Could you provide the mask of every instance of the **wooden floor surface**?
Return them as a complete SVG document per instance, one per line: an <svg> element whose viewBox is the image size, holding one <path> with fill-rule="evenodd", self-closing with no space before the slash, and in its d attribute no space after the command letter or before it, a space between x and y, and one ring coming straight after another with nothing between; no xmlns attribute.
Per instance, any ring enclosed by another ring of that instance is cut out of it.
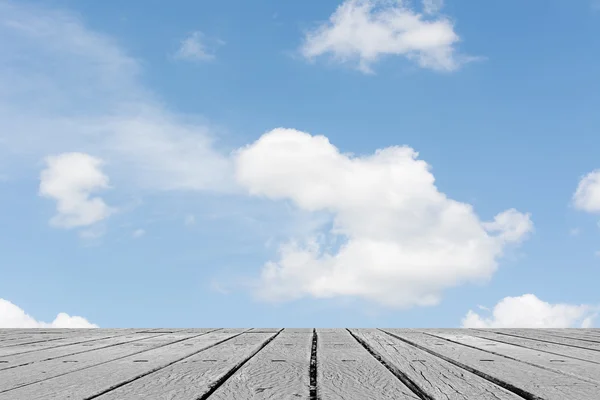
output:
<svg viewBox="0 0 600 400"><path fill-rule="evenodd" d="M301 329L259 328L237 329L207 328L200 329L0 329L0 400L82 400L86 399L115 400L141 399L198 400L290 399L355 400L379 399L500 400L536 399L557 400L600 400L600 329Z"/></svg>

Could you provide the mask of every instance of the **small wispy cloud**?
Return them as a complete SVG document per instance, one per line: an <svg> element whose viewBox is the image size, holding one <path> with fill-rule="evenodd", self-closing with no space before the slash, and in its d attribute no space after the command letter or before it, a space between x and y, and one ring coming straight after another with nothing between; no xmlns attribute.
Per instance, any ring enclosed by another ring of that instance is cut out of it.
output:
<svg viewBox="0 0 600 400"><path fill-rule="evenodd" d="M217 47L225 43L219 39L211 39L199 31L194 31L182 41L175 57L179 59L193 61L210 61L216 58L215 52Z"/></svg>
<svg viewBox="0 0 600 400"><path fill-rule="evenodd" d="M195 224L196 223L196 219L194 215L190 214L186 215L186 216L184 220L184 224L187 226L190 226Z"/></svg>
<svg viewBox="0 0 600 400"><path fill-rule="evenodd" d="M136 239L139 238L140 238L146 234L146 231L143 229L138 229L133 232L132 237Z"/></svg>
<svg viewBox="0 0 600 400"><path fill-rule="evenodd" d="M422 1L423 5L423 9L426 14L433 14L437 13L443 8L444 4L444 0L424 0Z"/></svg>

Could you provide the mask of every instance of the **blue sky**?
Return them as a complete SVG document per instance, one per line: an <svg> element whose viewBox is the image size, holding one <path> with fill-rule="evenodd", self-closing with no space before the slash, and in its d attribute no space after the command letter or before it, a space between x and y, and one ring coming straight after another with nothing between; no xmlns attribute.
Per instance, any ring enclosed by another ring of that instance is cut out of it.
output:
<svg viewBox="0 0 600 400"><path fill-rule="evenodd" d="M600 267L600 157L600 13L594 2L554 0L488 2L364 0L299 2L223 0L218 2L174 1L0 1L0 300L0 327L43 326L153 327L262 326L317 327L598 326Z"/></svg>

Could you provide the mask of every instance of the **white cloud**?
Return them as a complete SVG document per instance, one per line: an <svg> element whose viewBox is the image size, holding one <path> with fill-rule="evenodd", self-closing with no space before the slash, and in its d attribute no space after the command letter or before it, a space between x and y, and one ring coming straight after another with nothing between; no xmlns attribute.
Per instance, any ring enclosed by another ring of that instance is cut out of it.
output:
<svg viewBox="0 0 600 400"><path fill-rule="evenodd" d="M304 57L310 60L328 54L339 62L358 62L358 68L365 73L373 72L371 66L383 56L389 55L402 56L414 61L421 67L439 71L452 71L473 58L457 55L455 48L460 39L454 29L452 21L445 16L433 15L442 6L442 2L438 0L423 1L426 14L417 13L402 1L380 0L347 0L331 15L330 20L306 34L301 50Z"/></svg>
<svg viewBox="0 0 600 400"><path fill-rule="evenodd" d="M142 84L140 63L121 49L112 38L87 29L78 18L68 13L17 2L0 1L0 34L4 39L0 60L0 157L7 159L10 155L12 163L26 166L47 155L71 151L91 154L110 161L108 172L112 180L129 189L234 191L230 162L227 155L215 149L214 129L201 118L178 114L170 110Z"/></svg>
<svg viewBox="0 0 600 400"><path fill-rule="evenodd" d="M444 0L424 0L422 1L423 5L423 9L425 13L430 14L434 14L438 12L442 9L444 4Z"/></svg>
<svg viewBox="0 0 600 400"><path fill-rule="evenodd" d="M417 159L417 153L409 147L389 147L368 156L357 157L341 153L323 136L316 136L290 129L275 129L236 153L236 175L238 182L252 194L276 200L292 200L302 211L330 213L333 223L331 229L315 231L281 246L279 260L265 264L256 291L262 299L285 300L308 296L321 298L337 296L355 296L392 306L432 305L438 303L443 289L471 281L485 281L492 276L497 267L497 261L508 244L520 242L533 227L529 216L510 209L499 214L490 222L481 222L470 205L450 199L436 188L428 163Z"/></svg>
<svg viewBox="0 0 600 400"><path fill-rule="evenodd" d="M201 31L195 31L182 41L176 55L177 58L195 61L206 61L213 60L215 57L214 50L209 49L206 37ZM218 44L223 44L223 41L217 41Z"/></svg>
<svg viewBox="0 0 600 400"><path fill-rule="evenodd" d="M196 219L194 215L190 214L187 214L184 219L184 223L186 226L190 226L195 224L196 223Z"/></svg>
<svg viewBox="0 0 600 400"><path fill-rule="evenodd" d="M146 234L146 231L142 229L137 229L132 233L132 237L135 238L140 238Z"/></svg>
<svg viewBox="0 0 600 400"><path fill-rule="evenodd" d="M42 171L40 179L39 195L56 200L57 204L57 215L50 220L51 224L58 227L69 228L88 226L107 218L114 210L110 207L99 197L91 197L92 193L100 190L109 188L109 178L101 171L102 160L83 153L66 153L55 156L46 157L47 168Z"/></svg>
<svg viewBox="0 0 600 400"><path fill-rule="evenodd" d="M600 170L596 170L587 174L581 179L573 196L573 202L575 207L580 210L591 213L600 213Z"/></svg>
<svg viewBox="0 0 600 400"><path fill-rule="evenodd" d="M0 328L98 328L98 326L89 322L85 318L78 316L70 316L65 313L59 313L52 323L39 322L32 317L24 312L21 308L6 300L0 298Z"/></svg>
<svg viewBox="0 0 600 400"><path fill-rule="evenodd" d="M467 328L559 328L580 327L584 328L592 327L598 308L587 305L550 304L539 299L534 294L526 294L518 297L506 297L496 304L492 312L492 316L486 318L470 310L462 321L462 327Z"/></svg>

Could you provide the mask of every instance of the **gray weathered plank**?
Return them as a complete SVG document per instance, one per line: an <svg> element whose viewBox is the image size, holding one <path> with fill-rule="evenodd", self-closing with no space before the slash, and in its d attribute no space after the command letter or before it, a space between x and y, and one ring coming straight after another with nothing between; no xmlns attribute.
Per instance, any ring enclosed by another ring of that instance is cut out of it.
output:
<svg viewBox="0 0 600 400"><path fill-rule="evenodd" d="M85 334L80 336L75 335L68 337L62 337L56 340L35 342L0 348L0 357L38 351L44 349L61 347L81 343L91 342L102 339L108 338L125 336L132 333L130 332L125 332L119 333L112 331L114 332L107 332L104 334L93 334L89 335Z"/></svg>
<svg viewBox="0 0 600 400"><path fill-rule="evenodd" d="M370 354L357 340L352 337L348 331L339 329L317 329L317 370L318 396L323 399L365 400L370 399L374 400L385 399L408 399L415 400L420 398Z"/></svg>
<svg viewBox="0 0 600 400"><path fill-rule="evenodd" d="M106 393L97 399L102 400L142 399L146 400L167 399L195 400L206 394L236 369L263 348L270 340L276 336L277 333L245 333L231 340L181 361L145 377Z"/></svg>
<svg viewBox="0 0 600 400"><path fill-rule="evenodd" d="M173 334L163 333L158 335L146 334L152 337L140 341L125 343L120 345L96 350L66 357L59 358L43 362L34 363L23 366L0 371L0 392L52 378L88 368L118 359L136 354L141 354L152 349L157 348L198 335L190 333L183 334L175 333Z"/></svg>
<svg viewBox="0 0 600 400"><path fill-rule="evenodd" d="M226 329L194 337L158 348L149 350L141 354L130 356L47 380L0 393L0 400L41 400L46 399L61 400L65 399L75 400L86 399L103 393L152 373L200 352L208 348L241 334L244 330Z"/></svg>
<svg viewBox="0 0 600 400"><path fill-rule="evenodd" d="M147 333L145 334L132 334L124 336L110 337L109 338L52 348L49 348L27 353L5 356L0 356L0 370L13 368L38 362L41 362L50 360L97 350L126 343L131 343L148 338L164 335L168 333Z"/></svg>
<svg viewBox="0 0 600 400"><path fill-rule="evenodd" d="M0 344L1 346L10 345L9 341L10 342L12 342L16 340L28 339L32 338L32 335L22 334L18 334L20 335L14 334L16 335L5 335L1 337L0 338Z"/></svg>
<svg viewBox="0 0 600 400"><path fill-rule="evenodd" d="M361 340L389 365L394 367L413 384L417 386L420 393L424 393L431 399L437 400L458 399L523 400L521 397L483 378L406 343L396 340L392 341L389 335L375 329L351 329L350 331Z"/></svg>
<svg viewBox="0 0 600 400"><path fill-rule="evenodd" d="M0 342L0 350L8 347L12 347L30 344L46 342L50 342L62 339L68 338L68 335L39 335L35 336L25 335L17 338ZM73 335L73 337L81 337L78 335Z"/></svg>
<svg viewBox="0 0 600 400"><path fill-rule="evenodd" d="M600 390L600 385L576 379L572 377L499 356L434 337L414 330L396 329L386 329L382 330L393 334L392 340L403 340L415 346L426 350L433 354L498 384L514 392L526 393L530 397L548 400L588 400L596 398Z"/></svg>
<svg viewBox="0 0 600 400"><path fill-rule="evenodd" d="M504 335L512 336L535 339L535 340L553 343L596 351L600 351L600 343L596 343L569 338L558 336L550 335L539 330L535 331L516 330L508 329L485 329L489 331Z"/></svg>
<svg viewBox="0 0 600 400"><path fill-rule="evenodd" d="M484 351L514 359L561 373L580 379L584 379L593 383L600 384L600 365L593 363L552 355L547 353L508 344L501 343L478 337L453 332L435 331L429 334L456 342L457 343L477 348Z"/></svg>
<svg viewBox="0 0 600 400"><path fill-rule="evenodd" d="M215 392L210 395L211 400L253 399L257 400L276 399L308 399L310 387L309 371L311 356L311 347L313 336L312 330L307 329L300 332L296 329L286 329L270 343L266 347L253 357L219 387Z"/></svg>
<svg viewBox="0 0 600 400"><path fill-rule="evenodd" d="M136 329L72 329L58 330L54 331L33 330L20 330L17 332L0 337L0 339L6 339L0 342L0 347L12 346L18 344L25 344L35 342L39 342L64 338L68 338L85 336L89 337L98 336L102 336L118 334L124 334L130 332L136 332ZM21 342L15 342L15 340L23 341Z"/></svg>
<svg viewBox="0 0 600 400"><path fill-rule="evenodd" d="M600 364L600 352L590 351L590 350L553 343L539 341L535 339L515 336L503 335L493 332L470 329L465 334L490 340L514 345L545 352L559 356L597 363Z"/></svg>
<svg viewBox="0 0 600 400"><path fill-rule="evenodd" d="M548 333L554 335L571 338L578 338L592 341L600 343L600 337L592 333L583 331L580 329L544 329L543 331Z"/></svg>
<svg viewBox="0 0 600 400"><path fill-rule="evenodd" d="M132 333L84 342L57 347L53 347L30 352L5 356L0 356L0 370L9 368L13 368L20 365L26 365L31 363L45 361L62 357L70 356L126 343L131 343L148 338L169 334L165 331L160 331L153 333ZM196 329L188 332L187 330L182 331L174 330L173 332L180 334L188 333L192 336L198 334L210 332L216 329ZM133 344L137 347L142 347L142 344Z"/></svg>
<svg viewBox="0 0 600 400"><path fill-rule="evenodd" d="M557 337L596 343L600 345L600 339L596 338L592 336L579 333L575 332L569 332L564 329L560 330L544 329L517 329L511 328L509 329L502 329L509 332L513 332L518 334L522 333L544 335L553 337Z"/></svg>

